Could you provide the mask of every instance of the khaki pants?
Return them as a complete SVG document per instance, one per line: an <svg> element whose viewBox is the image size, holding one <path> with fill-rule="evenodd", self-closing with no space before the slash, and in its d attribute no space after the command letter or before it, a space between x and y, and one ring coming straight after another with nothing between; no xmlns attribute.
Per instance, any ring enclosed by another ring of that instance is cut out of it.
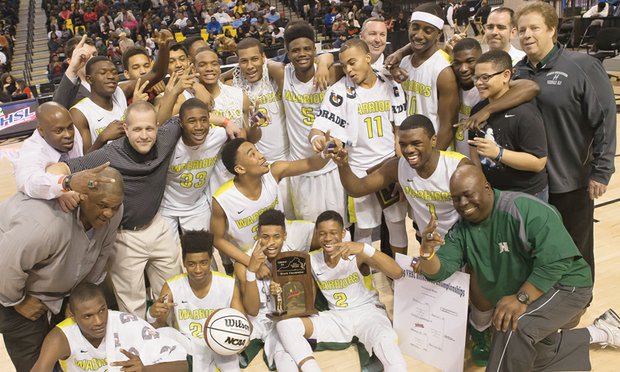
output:
<svg viewBox="0 0 620 372"><path fill-rule="evenodd" d="M146 229L136 231L126 230L118 230L114 252L110 260L108 273L113 284L118 304L120 310L144 318L146 314L146 296L144 272L148 275L150 283L154 296L158 296L166 280L182 273L180 251L173 239L169 225L157 214Z"/></svg>

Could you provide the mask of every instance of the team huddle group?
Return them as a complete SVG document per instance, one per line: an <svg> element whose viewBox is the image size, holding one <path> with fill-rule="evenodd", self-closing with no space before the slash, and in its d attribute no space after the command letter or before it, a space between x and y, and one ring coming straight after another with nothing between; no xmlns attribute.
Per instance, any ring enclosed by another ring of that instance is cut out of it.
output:
<svg viewBox="0 0 620 372"><path fill-rule="evenodd" d="M431 281L444 280L460 269L471 274L469 324L473 361L494 371L590 370L589 344L620 346L620 318L611 308L587 328L574 329L591 301L594 278L593 233L593 200L603 195L614 171L616 109L610 82L601 64L585 54L569 52L555 42L558 19L553 7L534 1L515 14L508 8L493 9L485 26L486 54L477 40L456 35L441 50L437 43L444 28L441 9L435 4L421 4L411 15L408 45L384 59L387 31L383 19L366 20L359 38L347 40L336 54L316 55L314 29L304 21L290 22L284 33L288 64L267 61L259 41L250 37L238 42L239 66L222 74L217 55L198 37L177 45L166 29L155 37L160 50L154 62L143 49L133 47L122 55L127 81L121 84L114 63L98 54L88 38L70 39L65 49L70 64L52 101L37 110L38 128L24 143L14 163L18 192L0 205L0 331L16 371L51 371L58 362L66 371L185 371L189 354L193 371L234 371L248 365L262 346L266 365L281 371L320 371L308 338L321 344L358 342L389 371L407 371L396 335L372 281L371 270L396 280L404 273L392 257L415 245L404 224L407 214L412 218L420 248L411 268ZM276 310L275 294L287 301L296 297L271 280L271 260L284 251L310 252L313 279L329 308L315 315L274 321L266 315ZM243 311L252 323L251 344L241 355L225 356L214 353L204 341L205 320L217 309L230 307ZM383 218L392 251L383 252L370 246ZM509 44L517 33L523 52ZM216 251L223 265L217 272ZM120 311L108 310L114 302Z"/></svg>

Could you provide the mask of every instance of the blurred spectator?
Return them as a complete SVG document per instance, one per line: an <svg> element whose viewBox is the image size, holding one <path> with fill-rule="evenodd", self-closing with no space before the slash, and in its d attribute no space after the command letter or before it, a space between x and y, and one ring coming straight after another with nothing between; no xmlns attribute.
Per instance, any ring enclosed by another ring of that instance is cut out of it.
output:
<svg viewBox="0 0 620 372"><path fill-rule="evenodd" d="M335 20L332 25L332 34L336 36L347 33L347 22L343 19L341 14L337 14L335 18Z"/></svg>
<svg viewBox="0 0 620 372"><path fill-rule="evenodd" d="M100 14L107 13L109 10L108 6L106 5L104 0L98 0L94 8L94 10L96 14Z"/></svg>
<svg viewBox="0 0 620 372"><path fill-rule="evenodd" d="M211 21L206 25L207 32L211 35L215 36L216 35L222 34L223 30L222 25L217 21L216 17L211 17Z"/></svg>
<svg viewBox="0 0 620 372"><path fill-rule="evenodd" d="M238 0L236 3L235 7L233 9L234 14L238 14L241 15L245 13L246 12L246 8L242 1L240 0Z"/></svg>
<svg viewBox="0 0 620 372"><path fill-rule="evenodd" d="M232 27L235 29L239 28L243 23L244 21L244 19L242 19L240 14L239 13L235 13L234 16L235 17L232 23Z"/></svg>
<svg viewBox="0 0 620 372"><path fill-rule="evenodd" d="M609 12L609 4L605 1L603 0L599 0L598 4L593 6L585 13L584 13L582 17L586 18L607 17Z"/></svg>
<svg viewBox="0 0 620 372"><path fill-rule="evenodd" d="M54 53L51 56L51 61L48 66L48 77L49 81L54 83L59 84L61 80L64 73L62 63L60 62L58 54Z"/></svg>
<svg viewBox="0 0 620 372"><path fill-rule="evenodd" d="M110 16L108 10L104 10L103 14L99 19L100 29L102 33L107 34L107 32L111 30L114 31L115 27L114 19ZM108 27L103 27L106 26Z"/></svg>
<svg viewBox="0 0 620 372"><path fill-rule="evenodd" d="M332 6L329 13L325 14L324 19L324 25L328 35L332 35L331 34L332 27L336 19L337 13L336 8Z"/></svg>
<svg viewBox="0 0 620 372"><path fill-rule="evenodd" d="M248 1L245 5L245 12L249 13L250 12L255 12L259 10L259 7L257 3L253 0L248 0Z"/></svg>
<svg viewBox="0 0 620 372"><path fill-rule="evenodd" d="M225 12L225 7L220 7L218 11L214 16L218 22L222 25L226 25L232 22L232 19L229 14Z"/></svg>
<svg viewBox="0 0 620 372"><path fill-rule="evenodd" d="M346 35L350 38L359 34L360 32L360 28L355 25L355 21L354 19L350 19L348 24L346 32Z"/></svg>
<svg viewBox="0 0 620 372"><path fill-rule="evenodd" d="M187 37L194 35L200 35L200 28L193 24L195 23L190 19L188 19L187 22L186 26L182 31L183 35Z"/></svg>
<svg viewBox="0 0 620 372"><path fill-rule="evenodd" d="M66 20L71 18L71 11L69 10L69 6L65 4L65 5L62 6L62 10L59 12L58 16L64 20L62 21L66 21Z"/></svg>
<svg viewBox="0 0 620 372"><path fill-rule="evenodd" d="M16 89L13 93L11 99L12 97L12 101L14 101L32 98L32 93L31 89L27 86L24 79L17 79L16 82Z"/></svg>
<svg viewBox="0 0 620 372"><path fill-rule="evenodd" d="M86 8L86 12L83 15L83 19L86 24L87 24L90 22L96 22L98 21L98 17L92 6L90 6Z"/></svg>
<svg viewBox="0 0 620 372"><path fill-rule="evenodd" d="M52 35L56 35L58 39L62 37L62 32L56 29L56 26L51 26L51 29L47 36L48 36L48 40L50 40Z"/></svg>
<svg viewBox="0 0 620 372"><path fill-rule="evenodd" d="M247 36L250 37L260 40L260 33L259 33L257 28L255 25L251 25Z"/></svg>
<svg viewBox="0 0 620 372"><path fill-rule="evenodd" d="M9 97L14 93L16 89L16 85L15 80L11 74L7 72L8 73L3 73L0 77L0 83L2 86L2 91L7 94L8 94Z"/></svg>
<svg viewBox="0 0 620 372"><path fill-rule="evenodd" d="M280 20L281 15L277 12L276 11L276 7L273 6L269 8L269 14L266 15L266 18L267 22L273 25Z"/></svg>
<svg viewBox="0 0 620 372"><path fill-rule="evenodd" d="M134 41L130 38L128 36L125 32L123 32L119 35L119 39L118 44L121 55L127 50L134 46Z"/></svg>
<svg viewBox="0 0 620 372"><path fill-rule="evenodd" d="M51 38L48 41L48 48L50 52L55 53L59 52L59 49L62 49L62 44L59 38L55 32L51 34Z"/></svg>
<svg viewBox="0 0 620 372"><path fill-rule="evenodd" d="M179 30L181 30L187 26L188 18L186 13L184 12L180 12L176 14L176 19L174 23L174 26Z"/></svg>
<svg viewBox="0 0 620 372"><path fill-rule="evenodd" d="M61 23L61 38L60 36L61 42L63 44L67 41L73 37L73 32L65 26L67 25L63 23L62 25Z"/></svg>

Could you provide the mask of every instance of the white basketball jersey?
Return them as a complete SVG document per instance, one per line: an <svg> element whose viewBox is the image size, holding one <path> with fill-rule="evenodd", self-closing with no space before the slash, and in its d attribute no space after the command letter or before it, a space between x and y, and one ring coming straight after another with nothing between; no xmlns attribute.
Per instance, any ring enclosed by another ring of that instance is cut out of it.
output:
<svg viewBox="0 0 620 372"><path fill-rule="evenodd" d="M425 179L419 176L416 170L411 167L404 157L399 160L398 171L398 179L409 204L413 211L413 216L420 230L425 228L429 224L431 214L435 214L438 225L436 231L443 237L446 233L459 218L452 201L449 185L450 179L460 162L465 157L461 154L456 152L441 151L437 166L433 173L429 178Z"/></svg>
<svg viewBox="0 0 620 372"><path fill-rule="evenodd" d="M408 73L408 79L402 83L402 87L407 96L407 111L408 115L421 114L429 118L433 124L437 134L439 128L438 109L438 100L437 83L438 77L441 71L450 66L450 56L444 51L440 49L418 67L413 67L410 56L405 57L401 62L400 67Z"/></svg>
<svg viewBox="0 0 620 372"><path fill-rule="evenodd" d="M79 110L84 115L87 120L91 137L91 142L94 143L99 134L113 121L122 119L127 107L127 101L121 89L117 87L117 90L112 97L113 107L111 111L105 109L96 104L89 98L85 98L81 100L72 107ZM121 94L116 94L120 91Z"/></svg>
<svg viewBox="0 0 620 372"><path fill-rule="evenodd" d="M470 117L472 108L480 101L478 89L475 86L466 91L459 88L460 103L459 116L459 122ZM464 130L462 125L460 125L456 128L454 143L454 150L468 157L470 156L470 147L468 143L468 131Z"/></svg>
<svg viewBox="0 0 620 372"><path fill-rule="evenodd" d="M192 341L193 371L215 371L215 362L212 357L213 352L207 345L204 339L204 328L207 318L218 309L230 307L234 291L235 279L219 272L212 271L212 281L208 294L202 299L198 297L192 292L186 272L166 281L171 291L173 300L177 304L174 308L174 313L177 329Z"/></svg>
<svg viewBox="0 0 620 372"><path fill-rule="evenodd" d="M292 64L285 65L285 73L283 91L283 101L286 113L286 120L290 146L290 156L291 160L296 160L305 159L315 154L308 138L325 93L314 88L314 77L307 82L301 82L295 75L295 70ZM304 174L304 176L315 176L320 174L324 174L334 169L336 166L331 160L326 166L319 170Z"/></svg>
<svg viewBox="0 0 620 372"><path fill-rule="evenodd" d="M266 90L261 81L251 85L249 92L246 92L250 100L252 105L258 105L259 109L264 114L269 117L269 121L265 125L261 127L262 135L261 140L255 145L270 163L279 160L284 160L288 158L289 152L289 146L284 107L281 96L278 92L278 88L275 82L270 80L270 86Z"/></svg>
<svg viewBox="0 0 620 372"><path fill-rule="evenodd" d="M395 155L394 131L392 123L398 126L406 118L404 94L398 84L393 84L381 75L377 73L377 81L371 89L366 89L355 85L348 77L344 77L328 89L321 105L321 110L314 123L314 127L324 132L331 130L331 134L345 142L349 142L352 146L349 150L349 161L352 168L358 174Z"/></svg>
<svg viewBox="0 0 620 372"><path fill-rule="evenodd" d="M207 187L219 153L228 138L224 129L220 127L211 127L204 143L195 147L186 145L181 137L178 141L168 169L165 192L161 204L161 209L172 211L174 215L182 216L189 215L194 211L208 204L209 200L205 191Z"/></svg>
<svg viewBox="0 0 620 372"><path fill-rule="evenodd" d="M363 276L357 265L357 256L354 256L349 260L340 259L335 268L330 268L326 263L324 257L323 248L310 253L311 259L312 273L318 287L321 291L328 302L330 310L338 310L355 308L369 303L380 304L377 290L373 286L371 275Z"/></svg>
<svg viewBox="0 0 620 372"><path fill-rule="evenodd" d="M253 246L256 239L256 234L258 227L258 218L265 211L271 209L276 209L282 211L281 200L278 193L278 184L270 171L261 177L261 192L260 197L256 200L251 200L241 193L234 184L234 179L227 182L214 194L213 198L216 199L226 214L227 224L227 233L233 243L244 252L248 252Z"/></svg>
<svg viewBox="0 0 620 372"><path fill-rule="evenodd" d="M243 128L243 92L241 88L231 86L218 82L218 85L220 89L220 94L214 98L214 105L211 113L228 118L236 124L239 128Z"/></svg>
<svg viewBox="0 0 620 372"><path fill-rule="evenodd" d="M70 356L65 360L60 360L61 367L66 372L81 372L86 371L99 372L103 372L108 370L105 339L101 341L100 345L96 348L84 337L77 324L72 318L68 318L57 325L66 337L70 350Z"/></svg>

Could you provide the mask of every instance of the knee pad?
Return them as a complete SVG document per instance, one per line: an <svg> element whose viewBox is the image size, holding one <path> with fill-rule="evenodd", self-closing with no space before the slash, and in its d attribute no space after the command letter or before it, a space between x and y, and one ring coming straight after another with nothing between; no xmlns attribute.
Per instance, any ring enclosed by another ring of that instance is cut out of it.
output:
<svg viewBox="0 0 620 372"><path fill-rule="evenodd" d="M276 322L275 326L279 336L283 335L289 334L303 337L305 330L304 324L300 318L292 318Z"/></svg>

